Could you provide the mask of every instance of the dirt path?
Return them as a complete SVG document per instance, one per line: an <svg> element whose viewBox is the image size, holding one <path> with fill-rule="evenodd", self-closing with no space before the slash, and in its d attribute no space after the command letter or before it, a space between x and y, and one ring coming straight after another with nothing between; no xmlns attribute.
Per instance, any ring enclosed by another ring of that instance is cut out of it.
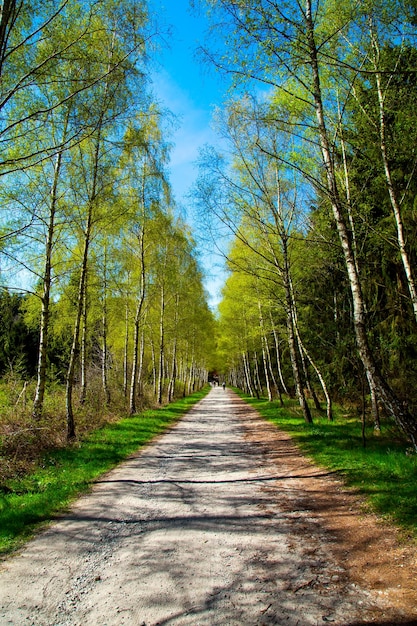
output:
<svg viewBox="0 0 417 626"><path fill-rule="evenodd" d="M211 625L290 625L417 624L416 562L412 550L398 547L392 530L388 536L372 516L358 516L356 498L343 492L339 483L302 458L286 437L261 420L230 391L215 388L171 431L101 480L90 495L78 501L71 512L32 541L19 554L0 565L0 624L20 626Z"/></svg>

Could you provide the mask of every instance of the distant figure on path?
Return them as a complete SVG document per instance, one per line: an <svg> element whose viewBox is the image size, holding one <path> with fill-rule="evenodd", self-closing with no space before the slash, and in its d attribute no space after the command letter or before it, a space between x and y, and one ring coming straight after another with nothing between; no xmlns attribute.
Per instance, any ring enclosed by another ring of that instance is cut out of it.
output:
<svg viewBox="0 0 417 626"><path fill-rule="evenodd" d="M226 384L224 381L222 384L223 390L225 390Z"/></svg>

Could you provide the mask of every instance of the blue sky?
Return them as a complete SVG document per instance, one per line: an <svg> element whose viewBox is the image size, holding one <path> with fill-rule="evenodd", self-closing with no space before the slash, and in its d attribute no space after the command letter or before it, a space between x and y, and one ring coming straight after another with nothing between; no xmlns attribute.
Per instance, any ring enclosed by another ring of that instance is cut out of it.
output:
<svg viewBox="0 0 417 626"><path fill-rule="evenodd" d="M157 13L161 28L171 26L172 34L166 41L168 46L157 57L158 63L153 80L153 88L157 97L178 119L178 127L173 136L174 147L171 155L170 176L175 197L180 207L186 211L186 219L198 236L199 223L195 222L190 200L186 197L196 177L195 163L198 157L199 148L207 144L216 144L217 138L211 127L211 118L214 106L221 104L225 88L220 78L203 66L196 57L196 48L202 43L208 26L203 11L198 14L190 9L188 0L150 0L151 9ZM205 284L210 296L210 303L213 308L219 301L219 291L223 283L222 260L214 253L210 254L206 250L202 252L203 268L207 274Z"/></svg>

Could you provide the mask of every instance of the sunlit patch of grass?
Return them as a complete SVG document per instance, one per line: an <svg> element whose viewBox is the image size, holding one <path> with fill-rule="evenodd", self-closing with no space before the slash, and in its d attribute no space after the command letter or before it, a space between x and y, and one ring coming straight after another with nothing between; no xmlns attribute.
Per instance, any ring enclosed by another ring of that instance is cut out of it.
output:
<svg viewBox="0 0 417 626"><path fill-rule="evenodd" d="M30 536L38 525L49 520L78 496L87 491L100 475L112 468L145 445L172 425L209 391L208 387L192 395L160 408L146 411L133 417L128 417L93 432L71 446L48 453L34 472L8 480L0 492L0 554L9 552Z"/></svg>
<svg viewBox="0 0 417 626"><path fill-rule="evenodd" d="M408 445L397 436L393 436L393 428L383 424L382 434L378 435L374 433L372 425L368 425L366 431L365 446L362 438L361 423L357 416L347 414L336 407L333 423L320 416L314 416L314 424L307 424L302 418L298 409L290 401L283 408L276 402L269 402L264 399L256 399L241 395L246 401L256 408L261 415L289 434L300 449L318 464L338 473L344 480L347 485L354 488L365 497L371 509L399 526L417 540L417 454L406 454Z"/></svg>

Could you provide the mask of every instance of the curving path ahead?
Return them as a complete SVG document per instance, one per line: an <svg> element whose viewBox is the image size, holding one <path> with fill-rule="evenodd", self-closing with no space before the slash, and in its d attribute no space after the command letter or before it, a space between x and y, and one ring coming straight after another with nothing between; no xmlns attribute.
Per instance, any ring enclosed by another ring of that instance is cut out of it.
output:
<svg viewBox="0 0 417 626"><path fill-rule="evenodd" d="M66 516L31 541L20 553L0 565L0 625L66 626L165 625L249 626L272 624L295 626L326 624L395 624L412 617L388 609L389 597L351 581L347 562L334 550L335 535L323 528L319 515L300 504L300 492L307 477L319 481L322 471L307 464L299 475L289 460L296 453L287 438L279 451L266 447L259 434L269 428L232 391L214 388L182 421L146 449L101 479L89 495L79 500Z"/></svg>

